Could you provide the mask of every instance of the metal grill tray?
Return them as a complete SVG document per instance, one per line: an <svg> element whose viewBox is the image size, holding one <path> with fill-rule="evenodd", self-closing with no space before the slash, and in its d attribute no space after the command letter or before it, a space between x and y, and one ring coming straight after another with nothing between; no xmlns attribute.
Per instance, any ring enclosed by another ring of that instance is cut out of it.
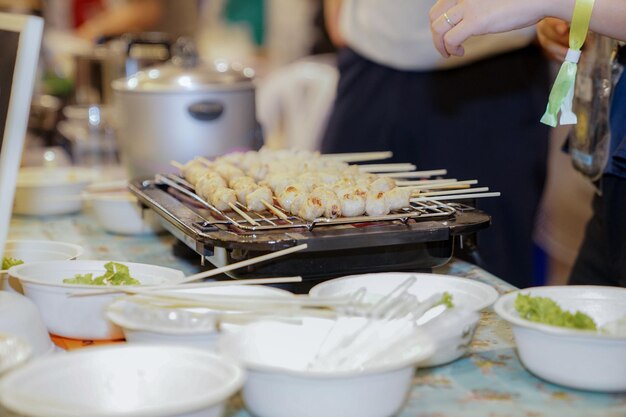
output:
<svg viewBox="0 0 626 417"><path fill-rule="evenodd" d="M409 210L377 218L364 217L329 220L321 219L312 222L296 221L289 225L269 212L260 214L275 225L259 220L260 227L252 226L239 216L219 212L198 201L196 196L171 182L177 183L171 176L158 176L154 179L132 181L129 188L142 204L155 211L160 217L164 226L182 242L215 265L220 266L268 252L307 243L308 249L275 261L251 267L244 271L238 271L237 277L258 276L301 275L307 278L333 276L351 273L427 269L444 264L453 256L454 238L472 234L489 226L491 220L488 215L465 204L455 203L428 202L413 207Z"/></svg>

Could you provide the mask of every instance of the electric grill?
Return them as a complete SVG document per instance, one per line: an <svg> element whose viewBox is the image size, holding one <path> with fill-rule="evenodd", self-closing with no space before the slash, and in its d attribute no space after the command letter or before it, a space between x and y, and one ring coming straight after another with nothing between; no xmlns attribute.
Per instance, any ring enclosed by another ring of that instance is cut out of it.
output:
<svg viewBox="0 0 626 417"><path fill-rule="evenodd" d="M142 204L158 214L164 227L187 246L199 254L202 264L207 260L218 267L270 252L306 243L307 249L273 261L238 270L231 277L240 278L301 275L304 279L317 279L369 272L427 270L444 264L450 260L456 246L490 224L490 216L467 204L425 200L413 203L410 207L382 216L341 217L333 219L324 218L308 221L284 214L279 207L272 207L264 213L247 212L243 205L233 212L221 212L195 194L192 186L175 174L158 175L151 179L133 181L129 188Z"/></svg>

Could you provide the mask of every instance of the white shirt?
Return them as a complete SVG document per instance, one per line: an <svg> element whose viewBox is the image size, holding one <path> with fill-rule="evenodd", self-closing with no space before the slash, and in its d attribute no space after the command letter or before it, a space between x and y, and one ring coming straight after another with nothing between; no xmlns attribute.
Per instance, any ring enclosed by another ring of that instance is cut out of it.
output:
<svg viewBox="0 0 626 417"><path fill-rule="evenodd" d="M531 42L534 36L534 27L506 33L473 37L464 43L465 56L461 57L443 58L434 47L430 31L429 10L434 4L435 0L343 0L340 21L340 31L349 46L363 56L375 62L401 70L432 70L458 67L487 57L525 47Z"/></svg>

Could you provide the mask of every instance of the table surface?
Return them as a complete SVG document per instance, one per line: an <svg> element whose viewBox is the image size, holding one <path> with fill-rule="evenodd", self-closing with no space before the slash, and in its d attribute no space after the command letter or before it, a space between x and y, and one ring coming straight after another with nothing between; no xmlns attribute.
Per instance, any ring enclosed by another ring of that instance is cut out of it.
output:
<svg viewBox="0 0 626 417"><path fill-rule="evenodd" d="M492 311L483 312L469 355L448 365L417 371L408 402L398 417L440 417L455 416L482 417L605 416L609 417L626 416L626 394L605 394L570 390L541 380L526 371L519 361L514 348L514 340L509 326ZM88 213L77 215L47 218L13 217L9 232L9 239L29 239L56 240L74 243L85 247L85 254L80 258L140 262L177 268L188 274L199 271L199 260L180 259L172 254L172 245L177 240L171 235L118 236L106 233L96 224ZM466 277L493 285L501 294L515 288L478 267L456 260L434 272ZM228 412L228 417L251 417L241 403L240 397L236 397L231 403Z"/></svg>

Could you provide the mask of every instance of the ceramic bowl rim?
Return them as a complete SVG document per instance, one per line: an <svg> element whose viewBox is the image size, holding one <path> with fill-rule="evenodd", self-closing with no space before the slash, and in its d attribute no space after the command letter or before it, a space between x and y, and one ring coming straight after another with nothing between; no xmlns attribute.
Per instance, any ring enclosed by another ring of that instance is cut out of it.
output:
<svg viewBox="0 0 626 417"><path fill-rule="evenodd" d="M45 167L27 167L22 169L22 172L32 172L33 174L41 172L45 172L45 170L53 170L57 172L65 172L69 173L74 172L81 174L76 180L68 180L53 178L46 178L44 177L35 179L20 177L19 174L15 187L28 189L64 186L78 186L85 187L96 179L96 174L93 169L88 168L72 167L47 168Z"/></svg>
<svg viewBox="0 0 626 417"><path fill-rule="evenodd" d="M74 260L78 258L84 254L86 250L82 246L75 244L67 242L52 240L23 239L10 239L5 242L5 251L7 250L7 246L14 243L27 244L46 244L62 246L72 250L76 253L72 257L65 260ZM35 261L38 262L49 262L47 261ZM32 262L24 262L27 263L34 263Z"/></svg>
<svg viewBox="0 0 626 417"><path fill-rule="evenodd" d="M50 282L29 277L21 274L21 269L48 264L52 265L70 262L66 260L53 261L31 262L11 267L8 271L9 276L17 279L22 283L33 285L39 285L45 287L49 287L71 289L82 289L108 293L116 289L122 290L143 287L155 287L163 284L152 284L108 286L103 286L79 284L67 284ZM135 266L146 266L164 270L175 271L179 274L180 279L184 278L184 272L173 268L150 264L121 261L114 261L130 267ZM103 265L111 260L70 260L77 266L83 263L100 263ZM174 284L173 280L170 284Z"/></svg>
<svg viewBox="0 0 626 417"><path fill-rule="evenodd" d="M412 275L419 277L417 278L424 277L446 280L454 282L458 282L469 283L490 293L488 299L484 301L476 308L472 309L474 311L481 311L489 307L498 299L499 295L498 291L492 286L488 284L469 278L460 277L451 275L428 273L394 272L384 272L382 273L373 273L349 275L325 281L316 285L309 290L309 295L313 297L318 297L321 290L325 287L337 282L348 281L358 278L365 277L386 276L395 275L405 277L407 278Z"/></svg>
<svg viewBox="0 0 626 417"><path fill-rule="evenodd" d="M238 359L244 368L250 371L269 374L280 375L313 380L343 379L347 379L377 375L393 372L409 367L415 367L434 354L436 347L434 340L426 333L420 330L417 337L422 348L418 352L400 361L389 364L374 366L364 369L353 369L337 371L316 371L291 369L278 366L262 364L255 361L250 361L243 359ZM228 334L223 337L224 339L237 337L238 335Z"/></svg>

